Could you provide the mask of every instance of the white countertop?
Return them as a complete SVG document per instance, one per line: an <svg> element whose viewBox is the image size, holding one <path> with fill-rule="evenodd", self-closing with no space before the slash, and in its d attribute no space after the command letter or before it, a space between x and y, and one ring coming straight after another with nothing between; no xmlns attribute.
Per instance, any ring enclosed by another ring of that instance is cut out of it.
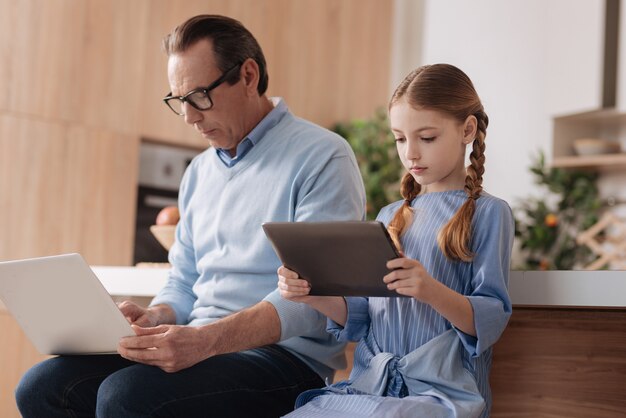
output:
<svg viewBox="0 0 626 418"><path fill-rule="evenodd" d="M626 307L626 271L604 271L512 271L509 284L509 292L514 305L538 305L615 307Z"/></svg>
<svg viewBox="0 0 626 418"><path fill-rule="evenodd" d="M543 306L617 307L626 307L626 271L511 271L509 290L514 305ZM111 295L140 296L154 296L166 283L168 268L105 267L98 266L91 267Z"/></svg>
<svg viewBox="0 0 626 418"><path fill-rule="evenodd" d="M90 266L108 292L112 295L137 296L154 296L166 283L169 268L147 268L125 267L95 266Z"/></svg>

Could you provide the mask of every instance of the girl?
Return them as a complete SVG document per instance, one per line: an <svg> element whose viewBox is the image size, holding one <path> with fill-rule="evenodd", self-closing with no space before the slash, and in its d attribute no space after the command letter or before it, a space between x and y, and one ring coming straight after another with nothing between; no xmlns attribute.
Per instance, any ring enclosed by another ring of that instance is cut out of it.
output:
<svg viewBox="0 0 626 418"><path fill-rule="evenodd" d="M290 417L359 417L363 416L488 417L491 401L488 378L494 344L504 329L512 310L507 290L509 266L514 230L512 213L507 203L484 192L482 186L487 116L471 81L466 74L452 65L438 64L418 68L408 75L395 91L389 105L389 117L399 156L407 172L400 183L403 199L382 209L377 219L385 224L403 257L388 261L389 273L382 280L401 297L390 298L328 297L307 296L310 290L307 282L283 266L278 269L280 294L286 299L309 304L329 318L327 329L342 341L359 341L355 351L354 364L349 380L301 394ZM466 147L471 143L470 166L464 167Z"/></svg>

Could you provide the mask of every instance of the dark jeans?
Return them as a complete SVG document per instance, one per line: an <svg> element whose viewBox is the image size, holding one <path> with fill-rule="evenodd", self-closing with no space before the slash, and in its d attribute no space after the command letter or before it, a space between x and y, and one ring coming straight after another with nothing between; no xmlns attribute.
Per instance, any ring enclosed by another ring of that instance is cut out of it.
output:
<svg viewBox="0 0 626 418"><path fill-rule="evenodd" d="M172 417L181 418L204 417L277 417L293 410L295 399L301 391L323 386L323 380L297 357L275 345L271 345L252 350L212 357L190 368L174 373L168 373L156 367L139 364L124 359L117 355L75 356L60 356L42 362L30 369L22 378L16 390L16 398L19 409L24 418L96 417L103 418L151 417Z"/></svg>

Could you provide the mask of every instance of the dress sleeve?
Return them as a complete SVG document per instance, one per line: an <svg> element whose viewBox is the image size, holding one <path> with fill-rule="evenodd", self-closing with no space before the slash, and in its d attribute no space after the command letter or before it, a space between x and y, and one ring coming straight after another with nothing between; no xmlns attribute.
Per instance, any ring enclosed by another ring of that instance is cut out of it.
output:
<svg viewBox="0 0 626 418"><path fill-rule="evenodd" d="M347 320L345 326L342 326L330 319L327 322L327 331L335 336L338 341L358 341L366 335L370 325L369 306L368 299L361 297L346 297L347 313Z"/></svg>
<svg viewBox="0 0 626 418"><path fill-rule="evenodd" d="M466 350L474 357L479 356L496 342L505 328L511 313L512 307L508 292L508 284L511 254L514 234L514 224L512 212L507 203L499 199L495 199L476 212L474 227L474 241L473 250L475 255L472 264L471 293L467 296L473 308L475 329L478 336L474 337L457 330Z"/></svg>

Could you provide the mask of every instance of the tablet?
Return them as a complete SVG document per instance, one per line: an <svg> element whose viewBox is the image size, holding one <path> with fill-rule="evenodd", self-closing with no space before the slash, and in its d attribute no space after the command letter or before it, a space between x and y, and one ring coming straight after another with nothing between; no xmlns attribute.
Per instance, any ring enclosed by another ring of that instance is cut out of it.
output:
<svg viewBox="0 0 626 418"><path fill-rule="evenodd" d="M279 258L286 267L296 272L311 284L311 295L334 296L368 296L397 297L402 295L388 289L382 279L389 271L386 267L386 261L400 257L384 225L377 221L346 221L344 222L269 222L262 225L265 232Z"/></svg>
<svg viewBox="0 0 626 418"><path fill-rule="evenodd" d="M135 334L128 322L94 273L79 254L64 254L64 255L0 262L0 298L37 350L43 354L96 354L115 353L120 338Z"/></svg>

